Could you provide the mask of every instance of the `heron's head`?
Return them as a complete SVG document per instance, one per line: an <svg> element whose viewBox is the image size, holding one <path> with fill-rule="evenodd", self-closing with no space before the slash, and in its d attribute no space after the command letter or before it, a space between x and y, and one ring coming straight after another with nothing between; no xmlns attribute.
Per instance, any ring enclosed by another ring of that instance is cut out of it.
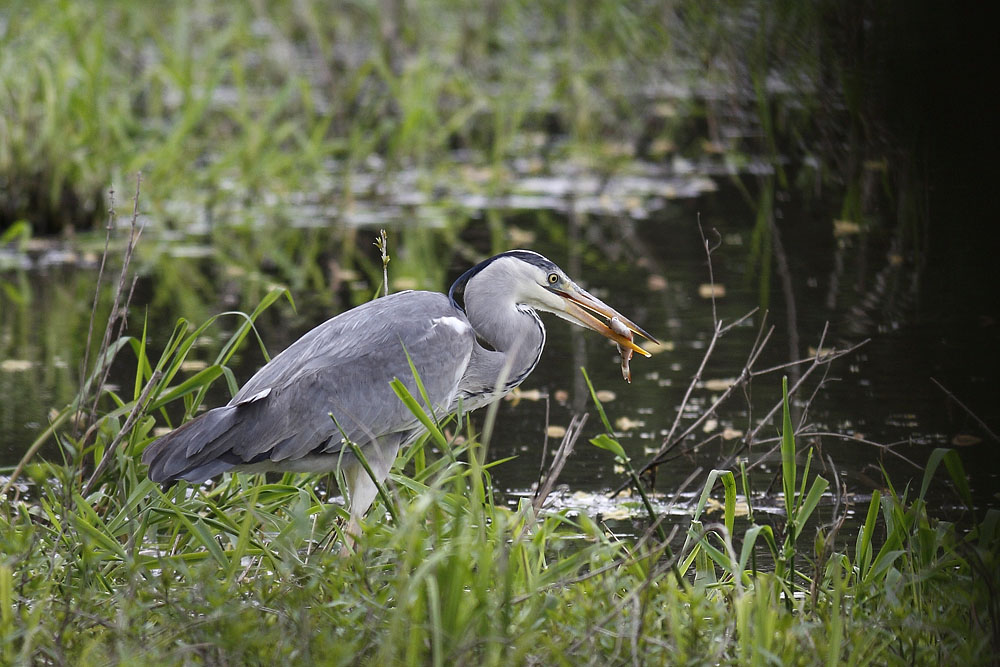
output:
<svg viewBox="0 0 1000 667"><path fill-rule="evenodd" d="M458 279L448 293L454 304L456 288L465 287L467 293L480 293L492 299L503 298L540 310L550 312L570 322L593 330L625 347L648 357L649 353L634 343L631 338L612 329L610 325L612 318L617 318L629 331L656 343L656 339L623 315L580 287L552 261L537 253L525 250L513 250L495 256L475 266Z"/></svg>

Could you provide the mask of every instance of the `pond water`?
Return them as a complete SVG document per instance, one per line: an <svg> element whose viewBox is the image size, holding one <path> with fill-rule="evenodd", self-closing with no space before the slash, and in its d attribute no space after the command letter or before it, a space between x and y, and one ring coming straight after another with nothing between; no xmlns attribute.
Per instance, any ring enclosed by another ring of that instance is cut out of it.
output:
<svg viewBox="0 0 1000 667"><path fill-rule="evenodd" d="M700 417L741 371L760 332L773 325L773 333L754 368L764 369L815 354L826 326L823 351L867 344L814 373L792 399L797 420L807 406L803 430L828 434L798 439L815 448L814 470L839 483L854 511L862 512L871 489L884 486L883 467L898 489L922 476L921 467L933 447L961 446L979 503L996 502L997 450L975 420L930 379L968 400L994 381L996 347L972 346L983 334L920 308L934 284L916 287L917 271L888 241L834 221L834 204L820 200L806 205L779 191L773 216L781 223L781 268L762 289L751 251L756 213L727 178L716 178L706 191L663 201L640 216L581 205L565 192L551 195L559 205L541 209L495 208L506 245L529 247L550 257L587 288L653 333L663 343L651 359L632 359L632 384L623 382L614 345L592 333L545 316L549 342L538 368L503 406L490 446L490 459L516 457L493 470L494 485L512 503L529 494L538 477L546 434L550 456L574 414L587 411L591 416L559 481L555 503L620 519L634 514L635 502L610 502L605 495L625 480L609 454L587 443L602 430L579 368L585 366L625 449L637 464L645 463L662 445L688 387L703 360L714 330L710 278L698 220L711 243L717 314L723 325L750 315L720 339L680 418L678 433ZM3 274L0 387L0 465L13 466L47 421L49 410L71 400L82 352L101 239L88 237L72 242L40 242L19 253L7 252ZM255 275L225 262L225 252L199 235L177 237L161 232L153 221L140 243L139 272L128 331L139 336L144 312L148 317L151 347L161 345L179 316L195 321L232 308L250 310L269 285L272 266ZM794 382L809 364L755 377L673 450L676 456L658 468L654 484L664 504L680 489L682 506L701 490L709 469L747 462L758 508L778 507L774 479L781 460L771 450L778 422L765 424L747 451L742 439L779 400L782 372ZM297 310L280 301L259 320L259 333L272 355L313 326L375 290L363 271L336 268L337 249L324 248L317 256L317 268L341 276L338 290L291 287ZM387 217L394 286L445 289L470 261L448 253L444 232L415 231L402 218ZM488 255L496 226L474 211L447 227L473 253ZM232 365L237 379L246 380L264 360L254 344L247 343ZM223 321L193 357L208 362L234 323ZM353 244L375 265L374 227L358 227ZM135 371L126 352L116 366L112 381L127 388ZM206 401L211 407L229 400L224 382L218 382ZM997 407L972 400L987 424L996 423ZM943 483L936 495L943 512L956 502ZM316 230L287 228L282 235L307 236ZM311 239L320 245L336 242L322 234ZM51 445L42 454L57 455Z"/></svg>

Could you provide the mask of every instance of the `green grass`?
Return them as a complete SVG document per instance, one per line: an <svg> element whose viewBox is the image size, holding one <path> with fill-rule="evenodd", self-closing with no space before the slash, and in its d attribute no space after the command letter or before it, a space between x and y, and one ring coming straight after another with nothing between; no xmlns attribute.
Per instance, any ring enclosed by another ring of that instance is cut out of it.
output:
<svg viewBox="0 0 1000 667"><path fill-rule="evenodd" d="M143 170L147 177L146 197L153 212L167 224L182 227L204 220L279 219L293 197L305 195L349 213L354 199L371 193L354 191L353 178L374 155L381 160L380 176L413 166L422 174L420 188L430 193L436 176L459 177L458 163L495 167L491 189L502 188L506 162L517 155L538 155L525 137L555 128L566 147L555 154L597 154L604 142L638 142L650 105L640 84L651 79L668 48L664 9L651 1L624 6L608 1L581 3L490 3L462 8L450 0L419 4L365 1L332 5L315 0L248 3L184 1L149 5L110 0L91 2L14 0L0 10L0 224L26 219L40 232L90 225L102 218L106 184L126 185L127 175ZM627 67L630 77L614 76Z"/></svg>
<svg viewBox="0 0 1000 667"><path fill-rule="evenodd" d="M381 156L386 173L415 166L428 193L436 176L456 174L452 148L465 148L492 176L475 186L492 195L506 189L505 162L524 153L569 156L612 170L633 156L609 156L616 145L682 141L685 123L717 114L695 99L682 117L661 117L641 90L677 52L703 60L741 53L725 23L710 11L716 44L692 39L673 52L673 41L701 19L682 3L689 24L671 25L662 3L486 3L466 13L447 0L424 3L355 2L334 12L318 2L141 4L47 0L6 4L0 41L0 219L17 221L2 242L19 242L37 231L101 219L105 185L141 168L146 174L144 200L164 227L220 219L217 265L242 269L240 298L260 308L217 316L204 297L211 287L160 244L136 259L160 291L196 320L112 343L119 363L134 368L134 379L114 389L94 380L77 396L72 371L59 373L52 427L40 437L57 443L55 461L30 460L0 500L0 664L265 664L269 663L544 664L988 664L1000 649L999 512L973 509L958 456L935 450L919 487L874 492L857 535L837 534L837 516L813 529L827 481L811 472L809 452L798 452L786 418L778 487L783 490L785 522L736 517L737 489L751 486L741 469L709 471L690 519L661 518L648 503L650 531L620 540L590 518L561 512L535 516L528 503L512 510L495 502L483 443L468 423L441 429L424 415L432 436L403 453L352 557L338 556L340 508L327 502L328 480L304 475L280 477L228 476L204 490L181 484L162 494L137 462L157 426L174 425L194 414L212 384L236 385L229 363L254 334L252 322L286 294L269 278L275 276L300 295L326 286L321 257L333 247L339 260L369 279L350 299L370 298L384 268L359 256L355 230L285 231L284 204L300 192L345 212L362 195L352 182L371 155ZM419 226L399 231L408 252L393 255L393 270L431 286L443 285L442 239L453 249L457 224L437 234ZM60 285L43 353L84 346L88 298ZM767 142L805 132L809 114L793 115L761 93L769 65L759 60L750 72ZM16 307L4 314L20 339L34 337L28 275L0 284ZM931 484L950 484L968 510L959 525L935 518L927 497ZM206 331L229 330L210 365L190 376L180 370ZM775 44L747 30L757 57L787 55L796 42ZM99 392L101 411L87 436L73 422ZM600 406L606 432L593 443L627 461ZM766 229L751 238L755 260L770 256ZM502 243L502 220L488 212L494 250ZM714 495L723 499L721 521L705 510ZM524 151L538 133L561 141ZM844 215L864 215L848 193ZM104 461L108 468L88 487L88 474ZM753 210L769 212L768 189ZM399 396L419 414L419 398ZM682 536L671 546L664 538L673 528Z"/></svg>
<svg viewBox="0 0 1000 667"><path fill-rule="evenodd" d="M621 541L589 517L558 512L535 516L528 501L513 510L495 503L482 445L469 423L439 426L420 408L420 398L400 394L431 432L399 458L385 497L375 503L353 556L338 556L340 506L325 502L325 480L303 474L272 478L231 474L204 490L181 483L164 493L147 479L138 460L166 406L180 403L190 416L212 382L233 380L225 364L261 312L284 294L278 289L238 326L214 365L182 382L177 372L194 342L213 321L196 328L180 321L161 357L149 358L144 335L112 347L135 359L135 383L123 389L103 388L107 406L89 443L74 439L68 427L56 429L66 463L30 462L23 475L24 491L9 487L0 511L0 663L136 664L397 663L412 664L987 664L996 648L996 598L1000 513L991 509L964 528L930 517L925 494L942 463L960 496L969 500L964 473L955 452L936 450L920 488L874 494L852 548L834 548L829 535L804 529L826 483L797 462L786 407L781 472L787 519L780 527L735 520L739 471L711 471L692 517L679 523L687 538L675 557L657 532ZM724 513L720 523L707 520L704 507L721 481ZM111 466L87 491L81 471L95 467L109 450ZM622 457L609 433L594 443Z"/></svg>

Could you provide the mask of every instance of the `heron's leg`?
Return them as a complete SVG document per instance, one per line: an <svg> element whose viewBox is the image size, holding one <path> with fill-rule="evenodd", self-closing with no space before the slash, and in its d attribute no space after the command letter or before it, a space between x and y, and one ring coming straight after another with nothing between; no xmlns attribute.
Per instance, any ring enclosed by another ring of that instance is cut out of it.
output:
<svg viewBox="0 0 1000 667"><path fill-rule="evenodd" d="M360 535L360 520L371 506L378 494L377 486L360 462L353 461L344 467L344 476L347 488L350 512L350 520L345 530L345 547L351 548L356 537ZM384 482L399 450L399 441L388 443L377 441L370 446L364 447L362 451L376 480L380 483Z"/></svg>

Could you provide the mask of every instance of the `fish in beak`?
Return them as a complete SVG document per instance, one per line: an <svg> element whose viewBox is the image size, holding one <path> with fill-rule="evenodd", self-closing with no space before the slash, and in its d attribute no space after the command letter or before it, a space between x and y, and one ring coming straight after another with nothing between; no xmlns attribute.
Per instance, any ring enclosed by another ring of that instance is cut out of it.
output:
<svg viewBox="0 0 1000 667"><path fill-rule="evenodd" d="M621 368L623 376L627 383L631 383L631 375L629 363L633 355L633 349L625 348L620 344L617 345L621 360ZM633 340L633 333L619 318L613 317L610 321L609 325L612 330L630 341Z"/></svg>
<svg viewBox="0 0 1000 667"><path fill-rule="evenodd" d="M562 284L549 290L563 299L563 310L557 314L568 320L595 331L617 343L620 349L635 352L649 358L651 354L633 342L632 333L637 334L650 341L658 344L657 340L632 321L603 302L574 284L570 285Z"/></svg>

